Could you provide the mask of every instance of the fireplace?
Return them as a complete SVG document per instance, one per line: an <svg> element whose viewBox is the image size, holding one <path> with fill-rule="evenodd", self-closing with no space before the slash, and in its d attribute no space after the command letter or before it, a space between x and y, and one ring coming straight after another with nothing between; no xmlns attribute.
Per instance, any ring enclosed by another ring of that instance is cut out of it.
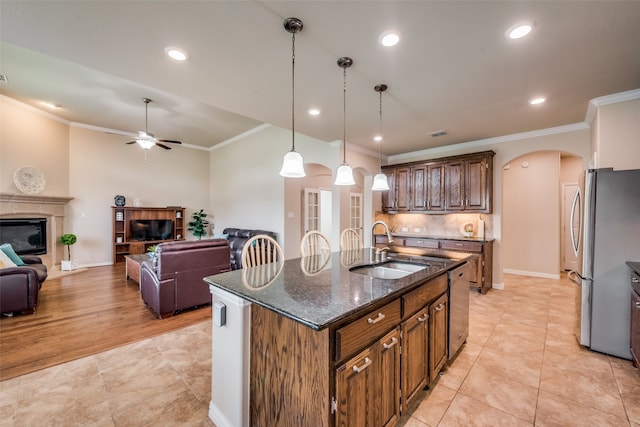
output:
<svg viewBox="0 0 640 427"><path fill-rule="evenodd" d="M39 255L47 253L47 218L18 218L4 219L0 218L0 243L10 243L18 255Z"/></svg>

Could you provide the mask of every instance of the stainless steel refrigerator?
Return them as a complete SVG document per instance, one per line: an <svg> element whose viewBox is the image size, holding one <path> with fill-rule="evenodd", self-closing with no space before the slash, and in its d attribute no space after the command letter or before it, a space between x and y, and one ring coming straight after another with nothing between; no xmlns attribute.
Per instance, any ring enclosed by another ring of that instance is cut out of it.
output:
<svg viewBox="0 0 640 427"><path fill-rule="evenodd" d="M589 170L585 173L584 188L584 213L581 233L582 239L582 272L571 272L578 277L581 290L578 294L579 304L579 313L577 333L580 344L599 352L631 360L630 347L630 299L629 270L625 262L640 259L640 170L613 171L612 169Z"/></svg>

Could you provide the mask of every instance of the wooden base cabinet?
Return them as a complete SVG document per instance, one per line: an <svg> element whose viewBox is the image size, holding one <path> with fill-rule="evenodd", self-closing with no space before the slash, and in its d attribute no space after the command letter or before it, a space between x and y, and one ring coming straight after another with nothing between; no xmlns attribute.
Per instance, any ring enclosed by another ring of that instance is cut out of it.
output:
<svg viewBox="0 0 640 427"><path fill-rule="evenodd" d="M312 425L322 427L391 427L397 423L401 414L417 391L430 383L442 367L446 358L448 326L447 293L448 283L447 274L443 274L385 304L352 316L341 324L317 331L257 304L251 306L250 361L250 425L254 427L279 425L286 426Z"/></svg>
<svg viewBox="0 0 640 427"><path fill-rule="evenodd" d="M345 427L393 426L399 420L400 412L400 337L397 327L369 348L365 350L341 366L336 371L336 426Z"/></svg>
<svg viewBox="0 0 640 427"><path fill-rule="evenodd" d="M419 391L432 382L444 366L447 360L448 330L448 296L444 293L434 302L420 310L402 324L402 393L403 397L402 408L409 408Z"/></svg>

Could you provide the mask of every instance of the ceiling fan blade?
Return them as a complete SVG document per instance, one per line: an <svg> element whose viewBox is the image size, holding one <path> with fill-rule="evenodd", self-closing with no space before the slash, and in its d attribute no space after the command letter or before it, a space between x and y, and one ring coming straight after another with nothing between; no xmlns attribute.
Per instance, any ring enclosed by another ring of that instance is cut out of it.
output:
<svg viewBox="0 0 640 427"><path fill-rule="evenodd" d="M172 148L168 146L160 143L158 141L155 145L167 150L169 150Z"/></svg>
<svg viewBox="0 0 640 427"><path fill-rule="evenodd" d="M182 142L181 141L173 140L162 139L158 139L158 141L168 143L178 144L182 144Z"/></svg>
<svg viewBox="0 0 640 427"><path fill-rule="evenodd" d="M138 141L129 141L131 142L126 142L126 144L134 144Z"/></svg>

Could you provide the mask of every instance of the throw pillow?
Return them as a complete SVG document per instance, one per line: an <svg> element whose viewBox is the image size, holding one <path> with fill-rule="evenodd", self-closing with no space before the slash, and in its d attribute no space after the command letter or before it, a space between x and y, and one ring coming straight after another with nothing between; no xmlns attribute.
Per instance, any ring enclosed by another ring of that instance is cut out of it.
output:
<svg viewBox="0 0 640 427"><path fill-rule="evenodd" d="M0 251L0 268L16 267L16 264L12 262L10 258L2 251Z"/></svg>
<svg viewBox="0 0 640 427"><path fill-rule="evenodd" d="M3 243L5 244L0 245L0 250L6 254L16 266L22 266L26 265L20 257L14 250L11 245L12 244L7 243Z"/></svg>

